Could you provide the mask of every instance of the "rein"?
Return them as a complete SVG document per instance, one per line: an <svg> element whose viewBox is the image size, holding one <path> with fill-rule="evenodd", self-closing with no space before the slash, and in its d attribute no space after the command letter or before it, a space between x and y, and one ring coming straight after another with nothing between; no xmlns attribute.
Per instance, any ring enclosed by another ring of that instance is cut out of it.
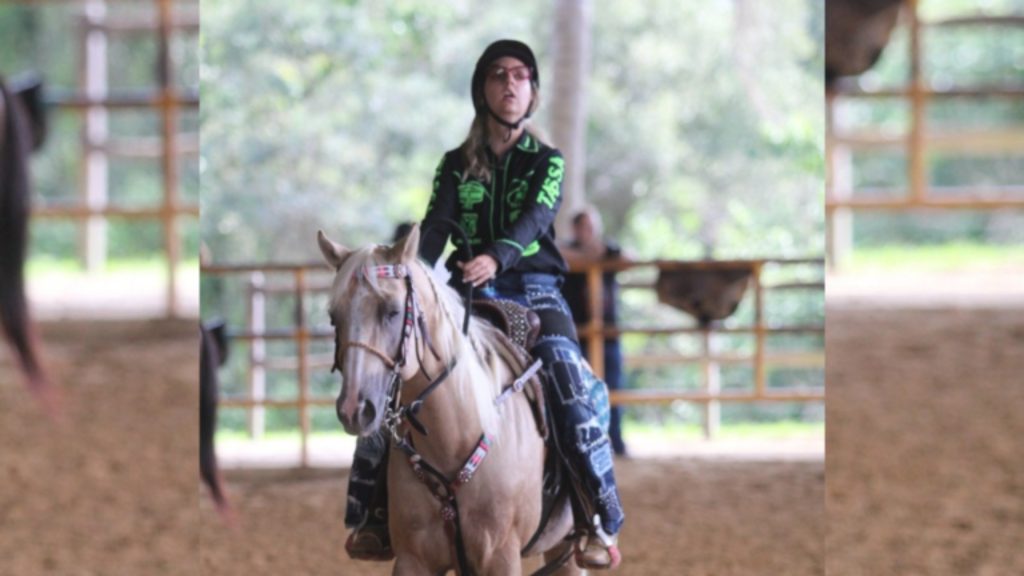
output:
<svg viewBox="0 0 1024 576"><path fill-rule="evenodd" d="M465 231L455 220L441 216L437 221L448 226L450 232L458 233L461 245L456 244L456 246L462 248L465 254L465 261L468 262L473 259L473 251L468 236ZM468 335L468 328L473 306L474 294L474 286L470 283L465 283L465 292L463 296L465 306L465 310L462 329L463 335ZM425 224L423 230L429 230L434 227L436 223Z"/></svg>

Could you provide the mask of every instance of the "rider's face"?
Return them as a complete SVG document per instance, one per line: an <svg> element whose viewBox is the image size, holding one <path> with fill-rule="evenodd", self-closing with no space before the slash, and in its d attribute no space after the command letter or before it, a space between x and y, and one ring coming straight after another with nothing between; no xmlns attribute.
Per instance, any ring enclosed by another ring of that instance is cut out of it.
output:
<svg viewBox="0 0 1024 576"><path fill-rule="evenodd" d="M515 122L525 115L530 105L533 94L529 68L520 60L510 57L502 57L491 64L487 70L484 87L485 97L490 108L494 113L509 122Z"/></svg>

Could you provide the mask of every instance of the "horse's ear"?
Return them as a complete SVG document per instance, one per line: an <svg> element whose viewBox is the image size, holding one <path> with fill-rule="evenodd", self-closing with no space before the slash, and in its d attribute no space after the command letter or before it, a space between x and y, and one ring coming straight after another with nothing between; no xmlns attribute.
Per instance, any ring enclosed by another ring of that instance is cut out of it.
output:
<svg viewBox="0 0 1024 576"><path fill-rule="evenodd" d="M320 249L327 263L331 266L336 269L340 268L345 259L350 252L348 249L328 239L322 230L318 230L317 239Z"/></svg>
<svg viewBox="0 0 1024 576"><path fill-rule="evenodd" d="M420 237L420 224L414 224L406 236L393 246L391 250L391 256L402 262L413 262L418 256Z"/></svg>

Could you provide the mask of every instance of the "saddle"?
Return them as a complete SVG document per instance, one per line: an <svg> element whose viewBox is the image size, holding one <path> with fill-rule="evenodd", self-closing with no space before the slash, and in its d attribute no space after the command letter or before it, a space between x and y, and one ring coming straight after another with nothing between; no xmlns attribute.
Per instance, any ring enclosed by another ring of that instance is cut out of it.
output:
<svg viewBox="0 0 1024 576"><path fill-rule="evenodd" d="M521 348L527 351L531 349L535 343L541 327L540 319L535 312L515 302L508 300L498 299L496 300L477 300L473 302L473 310L474 315L490 322Z"/></svg>

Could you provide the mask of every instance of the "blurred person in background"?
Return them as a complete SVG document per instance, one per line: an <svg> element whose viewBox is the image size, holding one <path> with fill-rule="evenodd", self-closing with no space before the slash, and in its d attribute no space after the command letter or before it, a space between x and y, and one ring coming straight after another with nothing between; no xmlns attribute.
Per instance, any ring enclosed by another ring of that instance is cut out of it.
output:
<svg viewBox="0 0 1024 576"><path fill-rule="evenodd" d="M587 206L573 216L573 238L560 249L570 268L577 269L602 261L626 261L620 246L613 241L604 238L601 216L593 206ZM591 320L590 300L585 273L571 272L567 276L561 292L571 309L574 321L579 326L586 326ZM605 380L610 390L619 390L622 384L623 374L621 345L618 336L604 338L603 345ZM614 271L603 271L602 276L602 311L603 323L606 328L617 328L617 310L619 286ZM627 456L627 449L621 435L621 407L612 405L610 416L609 435L614 453L619 456ZM579 342L582 353L589 361L589 339L582 337Z"/></svg>

